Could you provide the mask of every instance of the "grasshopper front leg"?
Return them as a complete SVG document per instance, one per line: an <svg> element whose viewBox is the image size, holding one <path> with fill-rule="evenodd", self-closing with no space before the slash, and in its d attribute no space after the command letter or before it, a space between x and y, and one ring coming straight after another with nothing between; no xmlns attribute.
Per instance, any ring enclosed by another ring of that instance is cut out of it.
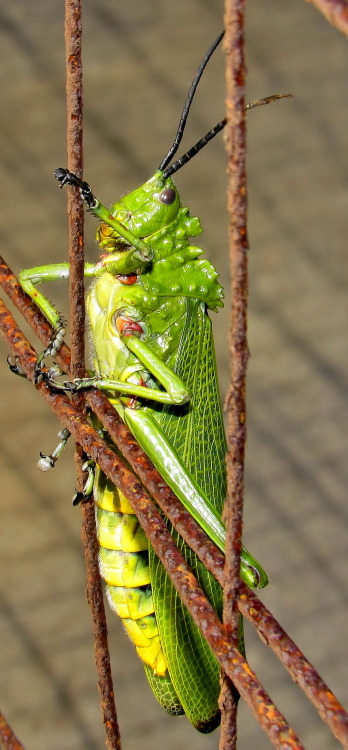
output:
<svg viewBox="0 0 348 750"><path fill-rule="evenodd" d="M132 256L136 264L133 268L139 268L139 266L152 260L153 256L153 250L143 241L137 237L122 224L113 217L110 212L94 195L88 183L79 179L77 175L64 168L57 168L54 173L54 177L60 182L60 187L67 185L73 186L79 188L83 199L88 206L88 210L96 216L100 221L104 222L114 229L122 238L132 246Z"/></svg>
<svg viewBox="0 0 348 750"><path fill-rule="evenodd" d="M111 216L109 212L93 194L89 185L67 169L57 168L54 174L61 187L66 184L79 188L89 210L98 218L117 232L124 241L120 251L113 254L112 263L108 265L110 272L117 274L127 274L140 269L153 259L153 250L132 232ZM36 287L40 283L62 279L67 279L69 275L69 263L61 263L25 269L19 273L19 280L24 291L30 296L52 325L56 332L50 343L38 358L35 375L35 380L39 379L44 361L47 356L55 356L61 345L65 335L65 324L60 314L55 307ZM84 277L97 276L104 272L108 259L103 259L99 264L85 263Z"/></svg>
<svg viewBox="0 0 348 750"><path fill-rule="evenodd" d="M38 291L37 286L41 283L66 279L70 276L69 263L62 263L34 267L22 270L19 274L19 281L23 289L32 299L53 327L55 332L49 344L39 356L35 368L35 381L37 382L42 374L42 367L47 356L54 356L61 347L65 334L65 324L60 314L56 308L47 298L42 292ZM95 265L90 263L86 263L84 272L85 276L94 276Z"/></svg>
<svg viewBox="0 0 348 750"><path fill-rule="evenodd" d="M69 279L70 269L69 263L63 261L62 263L31 267L20 271L18 278L23 289L30 297L51 324L55 331L51 341L38 358L35 370L35 379L37 380L42 373L42 367L47 356L54 356L59 350L65 337L65 324L61 315L53 303L41 292L37 288L38 285L43 283ZM102 261L96 264L90 263L85 263L84 268L84 278L90 278L95 277L104 273L106 261ZM120 273L128 273L128 263L133 266L132 252L124 252L119 254L120 260L114 260L114 265ZM11 363L10 368L15 374L19 374L16 366Z"/></svg>

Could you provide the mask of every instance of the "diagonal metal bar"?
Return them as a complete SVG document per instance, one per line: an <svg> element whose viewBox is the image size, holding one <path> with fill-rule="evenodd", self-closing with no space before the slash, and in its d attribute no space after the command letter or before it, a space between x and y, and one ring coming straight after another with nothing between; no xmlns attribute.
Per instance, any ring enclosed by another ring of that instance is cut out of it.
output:
<svg viewBox="0 0 348 750"><path fill-rule="evenodd" d="M306 0L307 2L311 2L324 16L328 21L331 24L348 37L348 4L346 0Z"/></svg>
<svg viewBox="0 0 348 750"><path fill-rule="evenodd" d="M332 692L316 671L313 666L306 658L294 641L290 638L281 626L253 591L249 589L241 581L240 593L238 605L240 611L255 627L262 641L268 645L274 652L295 681L318 711L320 717L331 729L333 734L343 747L348 748L348 714Z"/></svg>
<svg viewBox="0 0 348 750"><path fill-rule="evenodd" d="M52 391L45 383L41 383L37 389L73 436L83 447L87 454L91 456L115 485L126 495L136 513L139 520L155 551L168 573L175 587L213 651L222 668L231 679L275 747L302 750L303 746L267 693L246 661L231 642L229 634L217 616L175 544L161 516L141 485L122 462L100 437L73 405L66 396ZM20 366L29 378L33 379L36 357L35 352L26 340L2 301L0 301L0 326L1 334L9 344L12 352L18 359Z"/></svg>
<svg viewBox="0 0 348 750"><path fill-rule="evenodd" d="M0 710L0 750L24 750L24 747L15 735L13 731L2 712Z"/></svg>
<svg viewBox="0 0 348 750"><path fill-rule="evenodd" d="M194 550L203 563L223 586L224 557L191 517L164 482L117 414L106 397L100 392L93 390L87 394L87 401L134 470L189 546ZM348 747L348 715L335 696L300 650L253 591L241 584L238 606L241 612L256 628L263 642L271 648L296 682L316 708L323 721L327 723L334 735L344 747ZM50 338L50 326L45 319L22 289L4 261L0 258L0 284L45 344ZM60 352L60 365L69 373L70 354L68 348L65 344Z"/></svg>

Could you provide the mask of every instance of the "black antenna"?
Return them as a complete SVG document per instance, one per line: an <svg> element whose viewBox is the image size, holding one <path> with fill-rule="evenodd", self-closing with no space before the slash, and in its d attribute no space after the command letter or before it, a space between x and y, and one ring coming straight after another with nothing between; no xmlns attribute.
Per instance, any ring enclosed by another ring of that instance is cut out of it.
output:
<svg viewBox="0 0 348 750"><path fill-rule="evenodd" d="M162 161L158 168L160 171L164 171L166 167L172 159L178 148L182 139L187 120L188 115L194 96L197 87L203 72L211 56L221 41L224 35L224 30L217 38L208 50L199 67L190 87L184 106L174 141L170 149Z"/></svg>
<svg viewBox="0 0 348 750"><path fill-rule="evenodd" d="M224 119L218 123L204 136L180 158L164 171L163 178L167 178L176 172L190 160L213 138L226 126L227 118ZM246 111L255 107L261 106L283 98L292 98L293 94L276 94L249 102L245 107Z"/></svg>
<svg viewBox="0 0 348 750"><path fill-rule="evenodd" d="M225 127L227 120L225 117L223 120L218 123L204 136L192 147L181 157L175 162L163 173L163 177L166 178L170 176L176 172L190 160L213 138Z"/></svg>

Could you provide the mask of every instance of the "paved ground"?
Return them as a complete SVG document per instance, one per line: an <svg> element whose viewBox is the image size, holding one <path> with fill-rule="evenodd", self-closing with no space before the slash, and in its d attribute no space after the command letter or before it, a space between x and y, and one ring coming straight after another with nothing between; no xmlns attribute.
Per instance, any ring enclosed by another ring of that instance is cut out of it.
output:
<svg viewBox="0 0 348 750"><path fill-rule="evenodd" d="M250 238L250 348L245 541L267 568L271 583L263 598L340 698L348 706L347 673L347 442L347 165L347 41L303 0L280 4L277 0L249 4L248 23L249 99L279 91L292 91L296 98L249 114ZM75 481L69 451L51 477L39 474L35 467L38 451L53 448L58 425L28 384L8 374L5 347L1 346L1 480L0 705L28 750L96 750L104 746L95 683L90 622L84 595L84 572L79 539L79 512L69 505ZM150 176L171 142L186 90L199 59L221 27L221 4L205 0L117 3L106 0L89 0L85 8L85 174L106 204ZM0 0L1 68L1 123L0 160L2 195L1 249L15 269L66 258L65 200L51 176L54 167L65 164L64 63L62 2L48 3ZM151 697L136 657L117 623L110 616L110 638L121 727L126 750L156 748L163 742L171 750L186 742L192 749L217 747L218 733L202 738L184 720L168 718ZM227 284L224 148L220 137L177 176L183 198L204 223L204 246ZM248 652L252 665L310 750L333 750L337 744L257 637L248 630ZM223 109L223 58L218 52L202 82L184 143L189 146L221 117ZM240 749L270 747L245 707L240 708ZM226 388L228 377L226 342L227 313L220 313L216 334L221 385ZM94 220L87 219L90 259L94 258ZM57 286L49 291L63 311L65 291Z"/></svg>

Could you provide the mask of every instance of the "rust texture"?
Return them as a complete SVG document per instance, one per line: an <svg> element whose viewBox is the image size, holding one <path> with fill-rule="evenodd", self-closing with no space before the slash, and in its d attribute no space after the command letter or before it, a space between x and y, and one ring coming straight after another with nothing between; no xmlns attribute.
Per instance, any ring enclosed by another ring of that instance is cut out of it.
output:
<svg viewBox="0 0 348 750"><path fill-rule="evenodd" d="M231 385L226 398L226 407L228 415L227 444L228 448L227 459L228 491L225 512L226 534L226 558L225 569L226 583L224 587L224 620L237 634L238 624L236 601L238 593L243 511L244 477L244 460L246 433L246 423L245 384L248 355L247 340L247 248L246 217L247 205L245 159L246 137L244 84L245 80L244 45L244 24L245 0L226 0L225 13L225 38L227 99L226 103L227 115L226 136L225 140L228 156L227 177L227 203L229 218L230 259L232 304L231 311L230 344L231 366Z"/></svg>
<svg viewBox="0 0 348 750"><path fill-rule="evenodd" d="M67 118L67 146L68 168L82 178L83 160L82 83L81 36L82 32L81 17L81 0L65 0L65 28L66 74ZM69 287L70 299L70 314L72 369L72 377L81 377L84 372L84 333L85 311L84 288L84 219L83 204L78 189L69 187L68 192L69 261L70 265Z"/></svg>
<svg viewBox="0 0 348 750"><path fill-rule="evenodd" d="M348 715L338 700L291 638L287 634L269 611L254 593L241 582L240 598L238 604L241 613L253 624L261 638L275 653L293 678L316 708L323 721L328 724L337 740L341 743L343 747L348 748Z"/></svg>
<svg viewBox="0 0 348 750"><path fill-rule="evenodd" d="M81 177L83 165L83 100L82 77L82 41L81 0L65 0L65 36L66 82L67 140L67 157L69 170L76 173ZM71 377L82 377L84 373L85 347L84 333L85 325L84 261L84 212L83 203L78 188L69 188L67 194L69 265L69 292L70 314L71 350ZM81 447L76 444L75 453L75 461L77 476L77 488L82 491L83 483L83 474L82 470L83 458ZM85 406L84 394L77 394L73 399L76 406L83 412ZM85 516L93 511L89 508L82 508L82 524L86 521ZM82 538L87 539L85 533Z"/></svg>
<svg viewBox="0 0 348 750"><path fill-rule="evenodd" d="M248 359L247 338L247 234L246 230L247 204L245 159L246 153L245 86L244 36L245 0L225 0L224 22L225 26L224 48L226 60L225 72L226 82L226 119L225 142L227 153L227 206L229 221L229 244L231 287L231 311L229 339L231 380L226 399L226 408L228 416L226 465L227 469L227 496L224 511L224 519L226 526L226 554L224 578L223 620L237 647L240 617L237 604L240 579L239 575L242 540L244 485L244 461L246 436L245 397L246 368ZM235 688L224 675L220 697L220 706L222 717L222 729L220 741L220 750L236 747L236 722L237 712Z"/></svg>
<svg viewBox="0 0 348 750"><path fill-rule="evenodd" d="M348 36L348 4L346 0L307 0L307 2L311 2L325 17L332 25L347 36Z"/></svg>
<svg viewBox="0 0 348 750"><path fill-rule="evenodd" d="M239 695L234 685L226 673L222 672L221 679L221 689L219 699L219 705L221 713L221 727L219 743L219 750L234 750L237 746L237 712Z"/></svg>
<svg viewBox="0 0 348 750"><path fill-rule="evenodd" d="M107 635L107 629L102 586L98 563L98 546L93 502L81 505L82 525L82 540L85 558L87 582L86 587L87 599L91 610L94 632L94 650L100 696L100 702L108 750L115 750L121 747L121 742L116 710ZM67 153L69 170L82 177L83 163L83 123L82 48L81 0L65 0L66 97L67 101ZM70 269L69 282L71 345L70 376L79 377L84 376L85 368L84 362L85 356L84 329L85 325L84 256L84 210L79 191L75 188L69 188L67 201ZM82 467L84 456L82 447L77 442L75 456L77 472L77 486L80 491L83 485L83 476ZM82 393L73 398L74 406L82 413L85 407L85 399Z"/></svg>
<svg viewBox="0 0 348 750"><path fill-rule="evenodd" d="M82 535L87 575L87 581L86 590L88 603L92 613L94 629L94 648L101 708L106 737L106 746L111 750L121 748L121 741L116 710L107 635L107 628L102 585L100 578L98 561L99 549L96 533L94 509L94 502L82 505L82 516L83 520Z"/></svg>
<svg viewBox="0 0 348 750"><path fill-rule="evenodd" d="M87 400L111 436L117 443L128 462L142 479L152 495L170 518L177 529L215 577L223 586L223 574L224 556L207 537L165 484L119 417L106 397L95 389L87 394ZM328 725L337 739L344 747L348 747L348 716L337 699L302 653L281 627L274 617L260 601L255 593L241 583L238 605L240 612L247 617L258 631L261 638L275 653L318 711L321 717ZM0 283L13 302L26 318L44 343L50 339L50 326L29 298L24 293L4 261L0 258ZM21 333L16 331L14 322L5 313L6 308L0 307L2 335L12 344L13 353L21 353ZM63 346L59 358L60 364L69 373L70 356L68 347ZM35 351L27 347L25 353L28 373L33 369L36 359ZM123 465L122 470L127 478L128 467ZM114 462L120 460L113 455ZM140 488L139 483L133 486Z"/></svg>
<svg viewBox="0 0 348 750"><path fill-rule="evenodd" d="M67 150L68 168L82 177L83 164L83 101L82 78L82 41L81 0L65 0L65 36L66 82L67 138ZM84 262L84 212L83 203L78 188L69 188L67 194L69 265L69 292L70 314L71 350L71 377L82 377L84 373L85 345L84 335L85 321ZM75 452L75 461L77 476L77 486L80 491L83 485L83 474L82 470L83 458L81 448L77 444ZM77 394L74 398L74 403L83 411L85 407L84 394ZM91 509L82 509L82 523L86 514L92 513Z"/></svg>
<svg viewBox="0 0 348 750"><path fill-rule="evenodd" d="M216 614L176 546L162 518L140 483L114 453L104 442L67 397L51 390L45 383L41 383L37 389L60 419L86 451L98 464L112 482L116 484L128 498L137 514L140 522L179 594L216 656L224 671L233 681L236 687L253 712L272 743L278 748L303 748L302 744L272 701L243 657L231 642L228 632L219 620ZM1 301L0 308L0 330L25 373L32 379L34 374L35 352L28 343L9 312Z"/></svg>
<svg viewBox="0 0 348 750"><path fill-rule="evenodd" d="M10 727L1 711L0 714L0 750L24 750L24 748L13 732L12 728Z"/></svg>

